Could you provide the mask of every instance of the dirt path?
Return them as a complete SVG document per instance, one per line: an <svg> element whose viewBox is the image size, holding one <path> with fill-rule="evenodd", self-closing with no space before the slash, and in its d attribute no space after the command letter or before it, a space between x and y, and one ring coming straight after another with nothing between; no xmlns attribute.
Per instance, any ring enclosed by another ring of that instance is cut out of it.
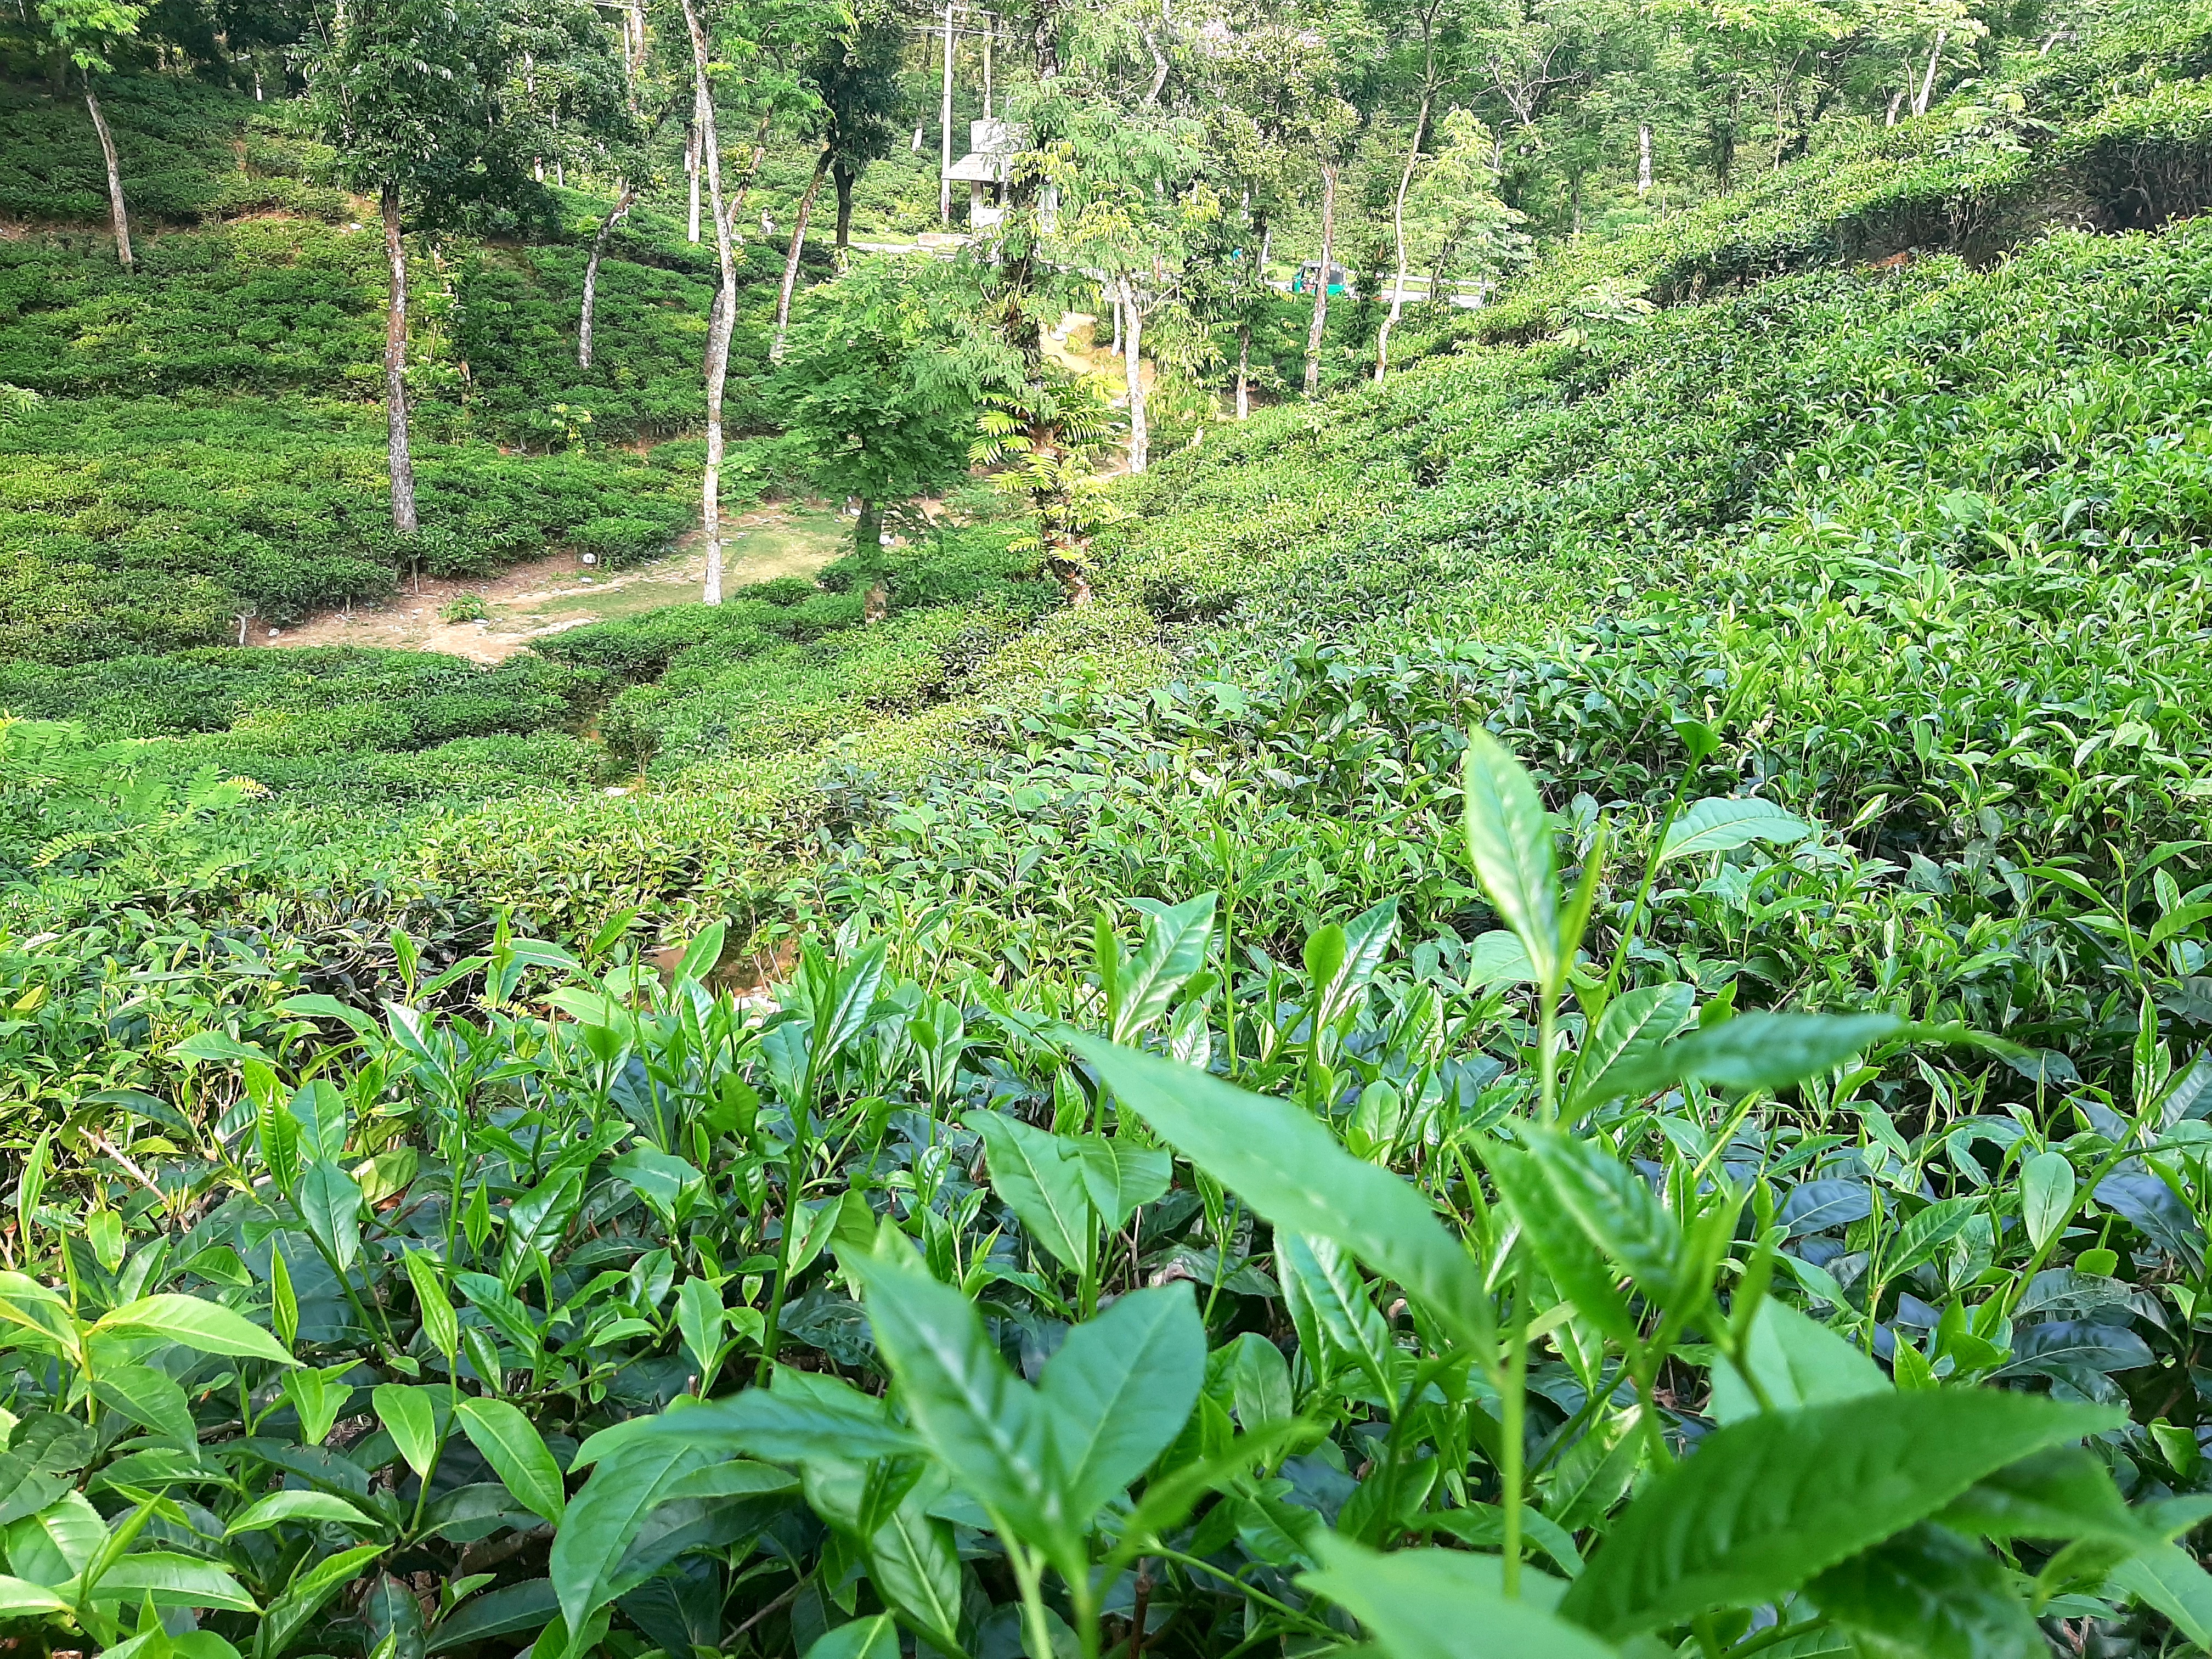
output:
<svg viewBox="0 0 2212 1659"><path fill-rule="evenodd" d="M322 613L295 627L276 629L257 619L247 627L250 645L272 648L343 646L435 651L489 665L516 654L538 640L574 627L697 600L703 583L705 560L696 530L661 559L629 569L603 573L584 565L575 555L556 555L514 567L493 578L422 579L418 588L408 581L386 605ZM838 513L817 507L780 505L758 508L733 520L725 543L725 582L732 587L788 575L809 575L848 550L850 523ZM447 608L472 599L483 607L483 620L446 621Z"/></svg>

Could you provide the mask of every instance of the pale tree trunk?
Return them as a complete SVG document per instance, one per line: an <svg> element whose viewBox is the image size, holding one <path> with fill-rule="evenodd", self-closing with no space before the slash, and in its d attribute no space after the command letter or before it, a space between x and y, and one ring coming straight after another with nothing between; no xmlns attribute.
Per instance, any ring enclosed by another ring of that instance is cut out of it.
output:
<svg viewBox="0 0 2212 1659"><path fill-rule="evenodd" d="M708 342L705 370L707 412L707 451L702 484L702 534L708 556L702 602L717 606L721 603L723 564L719 503L720 475L724 457L722 406L735 302L735 270L729 217L724 208L717 132L708 81L708 42L691 0L680 0L693 51L696 105L708 181L720 272L720 286Z"/></svg>
<svg viewBox="0 0 2212 1659"><path fill-rule="evenodd" d="M1250 328L1249 322L1239 324L1238 335L1239 349L1236 381L1236 418L1241 422L1249 418L1249 376Z"/></svg>
<svg viewBox="0 0 2212 1659"><path fill-rule="evenodd" d="M1911 106L1914 116L1923 116L1928 112L1942 54L1948 41L1948 27L1938 27L1923 80Z"/></svg>
<svg viewBox="0 0 2212 1659"><path fill-rule="evenodd" d="M695 118L687 135L684 162L689 190L688 216L688 240L694 244L700 242L700 131L695 112Z"/></svg>
<svg viewBox="0 0 2212 1659"><path fill-rule="evenodd" d="M135 270L126 209L121 182L118 151L88 75L85 77L85 94L88 111L100 144L105 161L113 237L118 262L126 270Z"/></svg>
<svg viewBox="0 0 2212 1659"><path fill-rule="evenodd" d="M1118 278L1117 307L1125 310L1126 317L1121 330L1128 412L1130 423L1129 469L1132 473L1143 473L1148 469L1149 436L1146 401L1141 371L1142 317L1133 288L1127 277Z"/></svg>
<svg viewBox="0 0 2212 1659"><path fill-rule="evenodd" d="M387 410L389 479L393 528L410 536L419 529L409 442L408 416L404 382L407 295L405 259L401 232L399 190L396 182L386 181L381 191L380 205L389 271L386 337L384 360Z"/></svg>
<svg viewBox="0 0 2212 1659"><path fill-rule="evenodd" d="M1317 394L1327 314L1339 165L1332 159L1322 162L1322 199L1321 252L1306 356L1304 389L1309 398Z"/></svg>
<svg viewBox="0 0 2212 1659"><path fill-rule="evenodd" d="M1652 135L1650 123L1639 124L1638 143L1638 194L1640 198L1647 195L1652 187Z"/></svg>
<svg viewBox="0 0 2212 1659"><path fill-rule="evenodd" d="M1413 174L1416 167L1431 106L1431 93L1425 88L1413 137L1394 202L1394 234L1395 250L1395 267L1389 311L1378 331L1375 380L1379 386L1387 374L1389 338L1401 315L1403 288L1408 275L1408 261L1404 222L1405 206ZM1324 289L1326 285L1326 266L1324 263Z"/></svg>
<svg viewBox="0 0 2212 1659"><path fill-rule="evenodd" d="M812 209L830 162L830 154L826 145L818 157L811 178L798 207L781 288L770 356L771 361L779 362L783 359L791 305L803 253L804 241Z"/></svg>
<svg viewBox="0 0 2212 1659"><path fill-rule="evenodd" d="M583 287L580 320L578 366L587 368L592 366L597 278L605 248L617 223L624 217L638 197L638 190L625 184L618 184L618 198L613 210L604 220L595 237L587 263Z"/></svg>

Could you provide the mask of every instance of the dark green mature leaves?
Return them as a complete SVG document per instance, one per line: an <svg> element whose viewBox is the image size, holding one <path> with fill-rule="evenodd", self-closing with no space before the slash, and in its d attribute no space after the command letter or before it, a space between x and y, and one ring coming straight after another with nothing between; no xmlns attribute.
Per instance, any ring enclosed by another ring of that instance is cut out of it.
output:
<svg viewBox="0 0 2212 1659"><path fill-rule="evenodd" d="M1474 1263L1413 1188L1392 1173L1354 1158L1313 1117L1286 1101L1254 1095L1194 1068L1079 1036L1071 1044L1095 1066L1121 1103L1197 1165L1229 1187L1275 1226L1332 1239L1403 1285L1464 1341L1485 1341L1492 1328L1490 1302Z"/></svg>
<svg viewBox="0 0 2212 1659"><path fill-rule="evenodd" d="M1012 1208L1033 1239L1073 1273L1088 1274L1095 1252L1097 1227L1087 1186L1085 1164L1071 1142L1000 1112L980 1109L966 1113L963 1121L983 1138L993 1188Z"/></svg>
<svg viewBox="0 0 2212 1659"><path fill-rule="evenodd" d="M1906 1659L2039 1659L2049 1650L2003 1566L1973 1541L1933 1522L1923 1522L1822 1573L1806 1587L1806 1593L1835 1623L1850 1633L1863 1653Z"/></svg>
<svg viewBox="0 0 2212 1659"><path fill-rule="evenodd" d="M1771 1600L1934 1513L1984 1476L2035 1452L2113 1425L2119 1413L2008 1392L1943 1390L1878 1395L1750 1418L1715 1431L1690 1458L1653 1480L1626 1510L1562 1605L1568 1616L1616 1639L1677 1623L1714 1607L1747 1606Z"/></svg>

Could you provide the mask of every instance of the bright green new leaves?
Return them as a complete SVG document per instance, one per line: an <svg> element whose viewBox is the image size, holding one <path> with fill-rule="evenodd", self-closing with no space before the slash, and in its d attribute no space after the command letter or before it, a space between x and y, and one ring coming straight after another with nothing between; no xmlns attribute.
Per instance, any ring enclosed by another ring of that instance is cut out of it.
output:
<svg viewBox="0 0 2212 1659"><path fill-rule="evenodd" d="M1680 857L1732 850L1756 842L1782 846L1802 840L1814 833L1811 825L1771 802L1760 799L1715 797L1697 801L1677 817L1667 832L1659 856L1662 864Z"/></svg>
<svg viewBox="0 0 2212 1659"><path fill-rule="evenodd" d="M2077 1185L2071 1164L2063 1154L2048 1150L2029 1158L2021 1167L2022 1218L2031 1245L2039 1251L2063 1227L2074 1211Z"/></svg>
<svg viewBox="0 0 2212 1659"><path fill-rule="evenodd" d="M674 1434L640 1435L622 1443L619 1455L605 1457L568 1506L549 1555L548 1571L570 1635L581 1632L593 1613L623 1590L614 1577L628 1548L668 1484L727 1455L712 1444ZM678 1421L685 1413L655 1419L662 1424Z"/></svg>
<svg viewBox="0 0 2212 1659"><path fill-rule="evenodd" d="M1874 1395L1793 1411L1763 1413L1716 1431L1691 1457L1655 1477L1623 1513L1561 1604L1563 1613L1614 1640L1681 1622L1711 1608L1768 1602L1933 1514L1987 1475L2034 1453L2113 1425L2120 1414L2006 1391L1957 1389Z"/></svg>
<svg viewBox="0 0 2212 1659"><path fill-rule="evenodd" d="M1065 1267L1086 1278L1095 1265L1100 1230L1121 1227L1139 1205L1156 1200L1166 1192L1171 1178L1171 1160L1164 1152L1100 1135L1062 1136L1042 1131L1012 1116L986 1109L966 1113L962 1121L982 1136L993 1188L1012 1208L1030 1236Z"/></svg>
<svg viewBox="0 0 2212 1659"><path fill-rule="evenodd" d="M962 1121L983 1138L993 1188L1012 1208L1031 1237L1069 1270L1085 1276L1091 1270L1096 1243L1096 1224L1081 1160L1064 1139L1003 1114L980 1109L967 1113Z"/></svg>
<svg viewBox="0 0 2212 1659"><path fill-rule="evenodd" d="M286 1522L339 1524L358 1532L381 1533L385 1527L347 1499L331 1493L284 1489L257 1501L228 1525L224 1535L229 1537L252 1531L265 1530Z"/></svg>
<svg viewBox="0 0 2212 1659"><path fill-rule="evenodd" d="M896 1659L901 1650L897 1626L890 1614L878 1614L838 1626L819 1637L806 1650L804 1659Z"/></svg>
<svg viewBox="0 0 2212 1659"><path fill-rule="evenodd" d="M376 1387L372 1396L375 1412L404 1460L419 1478L427 1479L442 1439L436 1424L436 1410L428 1390L404 1385L386 1384Z"/></svg>
<svg viewBox="0 0 2212 1659"><path fill-rule="evenodd" d="M1416 1549L1380 1555L1330 1532L1318 1532L1313 1547L1322 1570L1301 1575L1299 1585L1342 1607L1368 1629L1389 1659L1612 1659L1613 1649L1592 1632L1569 1623L1552 1612L1566 1586L1532 1567L1522 1567L1518 1597L1504 1595L1498 1557L1439 1549Z"/></svg>
<svg viewBox="0 0 2212 1659"><path fill-rule="evenodd" d="M1133 1042L1170 1007L1177 993L1204 968L1213 931L1216 896L1209 892L1181 905L1155 908L1148 919L1144 941L1134 958L1126 957L1103 919L1095 957L1107 1004L1109 1035L1115 1042Z"/></svg>
<svg viewBox="0 0 2212 1659"><path fill-rule="evenodd" d="M155 1431L179 1447L190 1449L198 1445L198 1431L188 1399L181 1387L164 1371L140 1364L105 1364L97 1358L92 1380L93 1393L100 1402L133 1421Z"/></svg>
<svg viewBox="0 0 2212 1659"><path fill-rule="evenodd" d="M1187 1285L1125 1294L1098 1317L1073 1328L1045 1370L1037 1390L1048 1408L1065 1513L1080 1525L1130 1486L1181 1431L1204 1380L1206 1343Z"/></svg>
<svg viewBox="0 0 2212 1659"><path fill-rule="evenodd" d="M1120 1101L1195 1164L1229 1187L1275 1227L1332 1239L1402 1285L1465 1341L1486 1340L1492 1328L1491 1304L1474 1263L1414 1189L1398 1176L1351 1156L1321 1122L1287 1101L1251 1094L1194 1067L1079 1036L1071 1045L1097 1070Z"/></svg>
<svg viewBox="0 0 2212 1659"><path fill-rule="evenodd" d="M457 1415L461 1427L514 1498L556 1527L562 1518L566 1498L559 1468L538 1431L516 1407L503 1401L464 1397L458 1404Z"/></svg>
<svg viewBox="0 0 2212 1659"><path fill-rule="evenodd" d="M1509 927L1520 938L1540 985L1555 991L1563 975L1553 834L1551 821L1526 770L1492 736L1480 728L1470 732L1464 761L1465 830L1468 855L1485 890Z"/></svg>
<svg viewBox="0 0 2212 1659"><path fill-rule="evenodd" d="M878 1346L889 1361L915 1429L957 1486L1013 1530L1064 1564L1080 1560L1080 1544L1102 1505L1143 1473L1182 1429L1204 1379L1205 1338L1188 1285L1135 1291L1119 1299L1106 1314L1072 1333L1034 1389L1012 1374L992 1343L972 1303L911 1261L882 1256L857 1262Z"/></svg>
<svg viewBox="0 0 2212 1659"><path fill-rule="evenodd" d="M1732 1360L1717 1360L1712 1370L1710 1413L1723 1425L1753 1416L1762 1409L1787 1410L1888 1393L1893 1385L1873 1359L1845 1338L1787 1305L1771 1298L1761 1302L1745 1344L1747 1378Z"/></svg>
<svg viewBox="0 0 2212 1659"><path fill-rule="evenodd" d="M457 1352L459 1334L457 1315L443 1284L436 1262L421 1251L404 1251L401 1259L417 1299L423 1331L437 1351L450 1359Z"/></svg>
<svg viewBox="0 0 2212 1659"><path fill-rule="evenodd" d="M113 1331L157 1335L202 1352L263 1359L288 1367L296 1362L269 1334L216 1302L184 1294L165 1293L140 1298L101 1316L91 1328L92 1334Z"/></svg>
<svg viewBox="0 0 2212 1659"><path fill-rule="evenodd" d="M1689 1021L1694 1008L1694 991L1686 983L1669 982L1626 991L1609 1002L1579 1053L1570 1100L1570 1115L1577 1115L1629 1091L1623 1083L1651 1066L1662 1046Z"/></svg>

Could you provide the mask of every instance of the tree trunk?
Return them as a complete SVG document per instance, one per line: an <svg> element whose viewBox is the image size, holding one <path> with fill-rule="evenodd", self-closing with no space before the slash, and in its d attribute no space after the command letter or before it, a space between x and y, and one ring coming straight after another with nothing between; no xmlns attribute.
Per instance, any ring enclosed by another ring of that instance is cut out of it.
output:
<svg viewBox="0 0 2212 1659"><path fill-rule="evenodd" d="M856 179L854 172L842 162L835 162L832 167L832 177L836 199L836 224L834 246L842 252L849 246L853 190Z"/></svg>
<svg viewBox="0 0 2212 1659"><path fill-rule="evenodd" d="M1638 161L1637 189L1639 199L1648 195L1652 186L1652 139L1651 128L1648 121L1640 124L1638 132Z"/></svg>
<svg viewBox="0 0 2212 1659"><path fill-rule="evenodd" d="M1236 418L1241 422L1249 418L1249 360L1251 329L1249 321L1240 323L1238 330L1239 351L1236 380Z"/></svg>
<svg viewBox="0 0 2212 1659"><path fill-rule="evenodd" d="M580 320L578 362L580 368L590 368L592 360L596 283L604 250L616 223L624 217L637 198L638 191L625 184L619 185L617 205L602 223L595 237L587 263L583 287Z"/></svg>
<svg viewBox="0 0 2212 1659"><path fill-rule="evenodd" d="M735 270L729 217L724 207L718 138L708 80L708 43L692 0L680 0L692 47L696 106L707 174L720 280L714 313L710 321L705 368L707 416L707 451L702 484L702 534L708 558L702 601L716 606L721 603L723 567L719 501L720 475L724 457L722 405L735 304Z"/></svg>
<svg viewBox="0 0 2212 1659"><path fill-rule="evenodd" d="M1923 82L1913 102L1912 112L1915 116L1923 116L1928 112L1942 54L1948 41L1948 27L1938 27Z"/></svg>
<svg viewBox="0 0 2212 1659"><path fill-rule="evenodd" d="M700 131L696 117L696 102L695 99L695 118L687 132L684 162L689 190L688 213L688 240L694 244L700 242Z"/></svg>
<svg viewBox="0 0 2212 1659"><path fill-rule="evenodd" d="M122 188L118 153L88 74L85 76L85 94L87 105L102 149L106 168L113 237L119 264L126 270L135 270L125 203Z"/></svg>
<svg viewBox="0 0 2212 1659"><path fill-rule="evenodd" d="M386 337L384 362L386 390L388 467L393 528L401 534L412 535L419 529L410 448L404 380L407 296L405 260L401 232L399 190L396 182L386 182L381 191L380 208L386 246L389 275Z"/></svg>
<svg viewBox="0 0 2212 1659"><path fill-rule="evenodd" d="M882 551L882 510L880 502L861 499L854 533L854 554L862 562L864 571L872 574Z"/></svg>
<svg viewBox="0 0 2212 1659"><path fill-rule="evenodd" d="M1126 277L1119 279L1118 304L1126 308L1126 320L1121 329L1130 430L1129 471L1139 475L1148 470L1149 435L1146 395L1141 372L1141 344L1142 319L1133 286Z"/></svg>
<svg viewBox="0 0 2212 1659"><path fill-rule="evenodd" d="M1388 368L1389 337L1399 320L1402 307L1402 290L1409 271L1404 223L1405 205L1413 171L1417 166L1431 104L1431 94L1425 88L1414 131L1394 203L1393 225L1395 250L1395 267L1389 310L1378 331L1375 380L1379 386L1384 379Z"/></svg>
<svg viewBox="0 0 2212 1659"><path fill-rule="evenodd" d="M812 209L830 161L830 153L825 146L819 156L797 210L781 288L770 356L771 362L781 362L784 355L791 304L803 254L805 237Z"/></svg>
<svg viewBox="0 0 2212 1659"><path fill-rule="evenodd" d="M1326 324L1334 234L1338 167L1334 159L1322 161L1322 235L1319 268L1315 288L1313 309L1307 347L1304 389L1309 398L1318 393L1322 351Z"/></svg>

